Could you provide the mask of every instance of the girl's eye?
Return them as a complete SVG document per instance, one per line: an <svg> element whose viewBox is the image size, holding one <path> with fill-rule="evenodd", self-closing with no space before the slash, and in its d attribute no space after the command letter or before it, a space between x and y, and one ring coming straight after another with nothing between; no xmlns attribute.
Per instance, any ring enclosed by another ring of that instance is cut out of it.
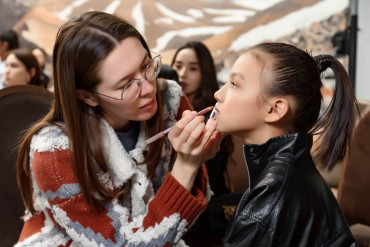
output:
<svg viewBox="0 0 370 247"><path fill-rule="evenodd" d="M232 88L237 88L237 84L235 82L231 81L230 82Z"/></svg>

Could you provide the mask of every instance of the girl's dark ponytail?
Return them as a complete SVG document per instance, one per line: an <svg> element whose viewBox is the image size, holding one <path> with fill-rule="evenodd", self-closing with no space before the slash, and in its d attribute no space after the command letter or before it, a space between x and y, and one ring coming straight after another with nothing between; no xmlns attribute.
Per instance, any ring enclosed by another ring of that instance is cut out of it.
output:
<svg viewBox="0 0 370 247"><path fill-rule="evenodd" d="M335 79L335 88L332 100L327 110L324 114L314 126L313 133L320 131L323 136L319 140L319 144L316 150L316 159L321 166L325 169L330 170L339 162L343 160L350 141L354 123L354 110L358 109L353 88L349 77L344 67L337 59L330 55L321 55L314 57L319 72L321 73L330 67L334 73Z"/></svg>
<svg viewBox="0 0 370 247"><path fill-rule="evenodd" d="M320 73L324 72L328 67L330 67L334 58L333 56L329 55L320 55L315 57L314 58L314 59L316 63Z"/></svg>

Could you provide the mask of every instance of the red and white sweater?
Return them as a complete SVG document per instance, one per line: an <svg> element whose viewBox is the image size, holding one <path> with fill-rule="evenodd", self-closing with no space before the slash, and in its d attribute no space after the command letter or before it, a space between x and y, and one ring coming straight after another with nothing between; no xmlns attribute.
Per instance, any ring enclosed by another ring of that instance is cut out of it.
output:
<svg viewBox="0 0 370 247"><path fill-rule="evenodd" d="M147 137L144 132L144 123L141 124L138 142L133 150L127 153L114 131L107 122L103 121L104 134L102 138L105 155L109 164L109 173L98 173L99 178L110 188L121 188L129 185L129 190L124 194L96 212L87 204L85 200L71 166L69 140L65 133L57 126L49 126L42 129L32 140L30 153L34 192L34 208L41 212L34 216L28 213L25 217L25 224L18 243L16 247L25 246L174 246L182 243L181 238L191 224L205 208L210 196L207 173L203 164L198 174L196 183L191 193L181 186L171 174L169 167L171 160L172 146L166 138L162 153L162 158L156 172L162 184L156 193L153 187L153 179L146 177L146 165L136 165L133 158L139 163L144 159L143 152L146 147L145 141ZM184 110L189 109L187 101L182 95L181 87L170 81L166 93L166 98L164 114L166 127L173 125Z"/></svg>

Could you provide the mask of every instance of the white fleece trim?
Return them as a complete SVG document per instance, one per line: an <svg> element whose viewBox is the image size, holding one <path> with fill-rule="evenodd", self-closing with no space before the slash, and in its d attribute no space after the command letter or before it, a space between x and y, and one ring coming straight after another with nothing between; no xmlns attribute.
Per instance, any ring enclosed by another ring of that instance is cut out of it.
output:
<svg viewBox="0 0 370 247"><path fill-rule="evenodd" d="M100 120L103 124L101 129L102 131L101 141L103 145L103 151L109 165L110 173L113 180L113 184L117 187L121 187L124 183L128 181L136 171L136 165L120 142L113 128L103 119Z"/></svg>
<svg viewBox="0 0 370 247"><path fill-rule="evenodd" d="M31 146L30 153L32 159L34 151L40 152L44 152L49 151L54 153L55 149L62 150L67 150L69 147L69 139L59 127L50 125L52 126L47 126L43 128L35 135L33 137L31 141Z"/></svg>
<svg viewBox="0 0 370 247"><path fill-rule="evenodd" d="M55 220L64 228L66 232L71 238L72 239L78 243L84 244L82 245L84 246L88 246L95 247L100 246L92 239L88 239L85 235L77 233L73 228L69 228L68 226L72 223L66 212L58 207L53 207L54 215Z"/></svg>
<svg viewBox="0 0 370 247"><path fill-rule="evenodd" d="M169 231L173 230L173 226L177 226L177 233L174 242L177 243L181 240L181 236L186 232L186 227L189 223L184 219L180 221L180 216L177 212L168 217L164 217L162 221L154 227L150 227L144 231L142 228L142 224L144 216L140 216L136 218L131 222L125 222L120 230L120 234L127 239L129 245L149 244L151 242L156 239L153 237L162 237L168 235ZM85 235L77 233L73 228L67 228L72 223L65 211L58 207L53 207L54 215L55 219L61 226L65 228L67 233L76 243L80 243L84 246L93 246L91 247L100 246L92 239L87 238ZM134 232L132 230L137 226L139 227L138 231Z"/></svg>
<svg viewBox="0 0 370 247"><path fill-rule="evenodd" d="M153 227L149 227L144 231L141 227L137 232L132 232L133 225L136 222L132 222L126 226L121 230L121 234L123 234L131 245L147 244L154 240L154 236L158 237L162 236L166 236L171 228L177 225L177 232L174 243L180 241L181 237L184 233L186 231L186 227L188 223L185 219L181 220L180 216L177 212L168 217L164 217L162 221ZM137 223L141 223L144 217L139 217L135 219Z"/></svg>
<svg viewBox="0 0 370 247"><path fill-rule="evenodd" d="M48 239L44 238L42 242L32 243L33 241L37 241L41 234L43 233L37 233L29 237L22 242L16 244L14 247L26 247L24 246L31 247L46 247L62 245L66 245L69 240L69 238L65 238L65 236L61 234L48 235Z"/></svg>
<svg viewBox="0 0 370 247"><path fill-rule="evenodd" d="M180 239L180 241L174 246L179 247L190 247L183 241L185 240Z"/></svg>

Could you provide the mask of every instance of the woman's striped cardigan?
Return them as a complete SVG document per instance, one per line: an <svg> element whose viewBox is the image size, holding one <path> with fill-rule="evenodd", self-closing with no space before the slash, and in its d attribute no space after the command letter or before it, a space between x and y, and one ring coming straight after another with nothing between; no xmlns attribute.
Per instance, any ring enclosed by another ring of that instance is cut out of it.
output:
<svg viewBox="0 0 370 247"><path fill-rule="evenodd" d="M109 164L109 173L98 173L99 178L110 188L128 188L125 193L96 212L87 204L85 200L71 166L69 141L67 135L58 126L49 126L44 128L32 138L30 156L34 190L34 207L41 212L34 216L26 213L24 226L17 247L24 246L173 246L182 243L181 238L191 224L206 207L210 194L207 178L207 173L204 166L200 169L193 189L190 193L175 180L170 171L172 148L171 144L166 138L162 153L161 161L156 170L156 177L151 179L146 176L146 165L136 165L136 160L139 164L144 159L143 152L146 147L145 140L144 125L141 124L138 142L133 150L127 153L111 126L103 120L103 134L102 141L106 158ZM169 81L165 94L165 101L164 115L166 128L173 125L184 110L189 108L188 102L182 95L181 88L173 82Z"/></svg>

